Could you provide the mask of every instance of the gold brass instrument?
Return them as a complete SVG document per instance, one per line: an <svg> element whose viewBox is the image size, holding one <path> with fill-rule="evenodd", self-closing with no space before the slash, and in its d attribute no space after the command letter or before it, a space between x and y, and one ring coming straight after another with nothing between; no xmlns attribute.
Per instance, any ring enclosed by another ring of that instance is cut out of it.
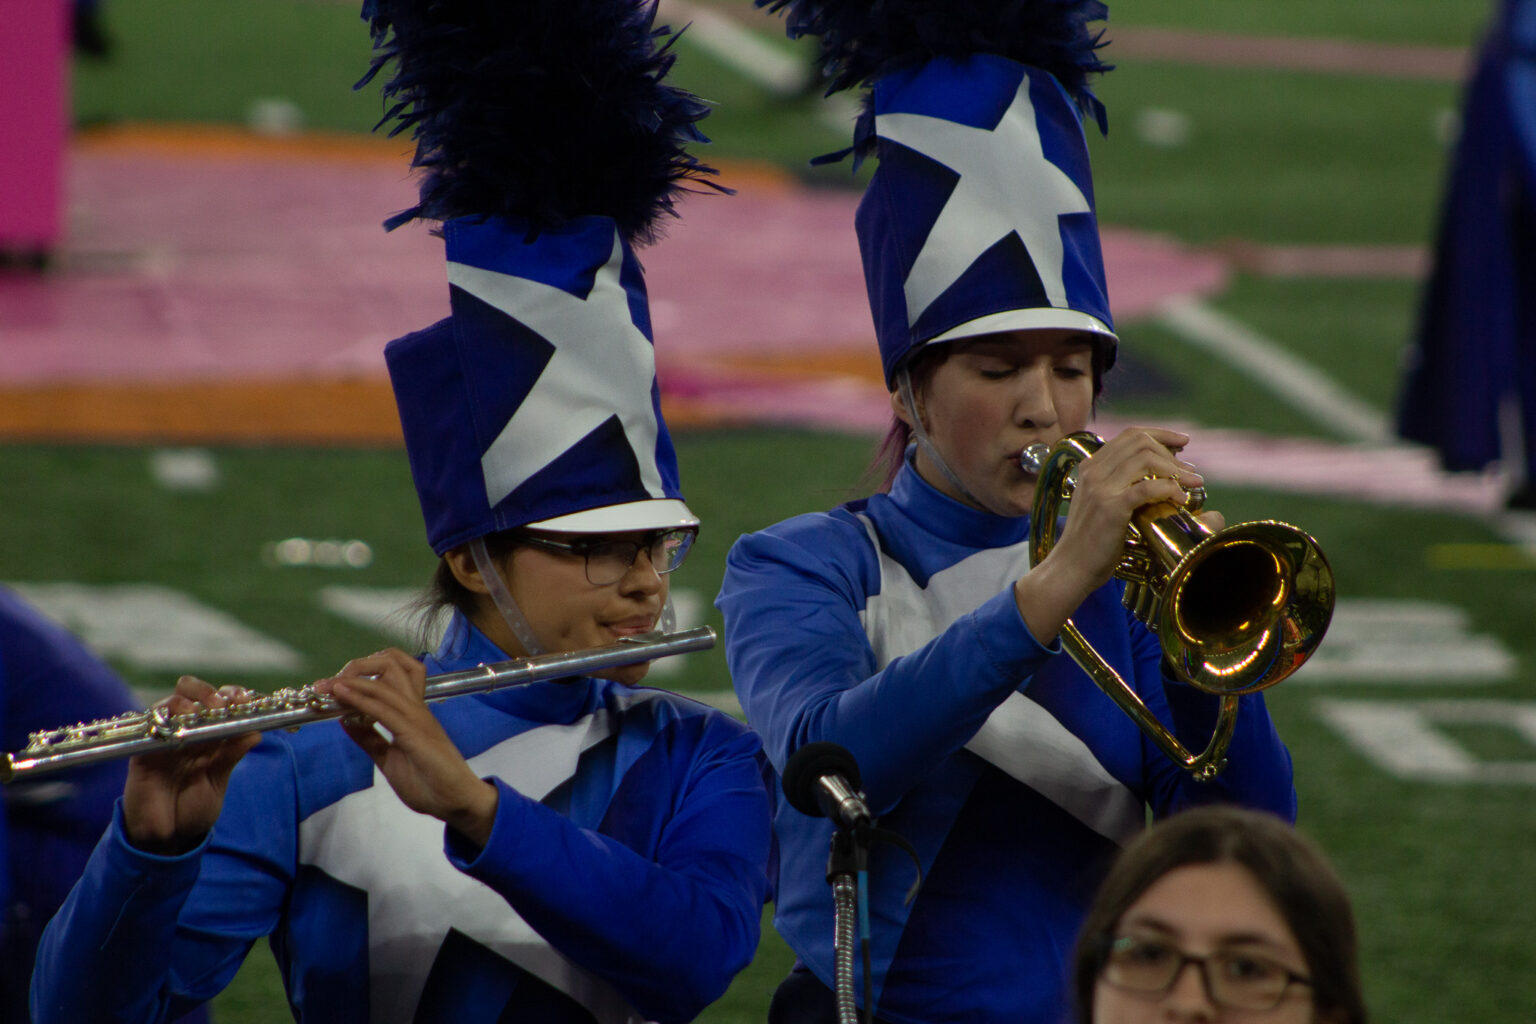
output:
<svg viewBox="0 0 1536 1024"><path fill-rule="evenodd" d="M1327 629L1335 602L1334 575L1313 538L1289 524L1273 521L1246 522L1214 532L1186 508L1164 501L1136 511L1115 576L1127 581L1123 602L1157 637L1172 675L1221 699L1212 740L1202 754L1190 754L1068 619L1061 633L1063 647L1105 693L1173 760L1204 781L1220 773L1236 722L1239 695L1271 687L1299 668L1311 655ZM1031 536L1032 564L1039 564L1055 546L1061 502L1071 498L1077 466L1105 443L1095 434L1078 431L1052 445L1032 444L1020 457L1022 467L1038 475L1032 511Z"/></svg>
<svg viewBox="0 0 1536 1024"><path fill-rule="evenodd" d="M27 747L0 760L0 783L60 770L254 732L289 729L346 715L349 711L338 702L307 687L281 689L240 704L173 715L157 708L30 734ZM714 647L716 633L708 626L671 633L651 632L601 647L514 659L427 677L425 697L428 702L515 685L574 676Z"/></svg>

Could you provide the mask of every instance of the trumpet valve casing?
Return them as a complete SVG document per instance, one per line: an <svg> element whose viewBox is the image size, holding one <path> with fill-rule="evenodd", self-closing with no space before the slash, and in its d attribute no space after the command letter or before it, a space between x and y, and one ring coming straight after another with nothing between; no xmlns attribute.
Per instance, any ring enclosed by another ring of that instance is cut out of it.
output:
<svg viewBox="0 0 1536 1024"><path fill-rule="evenodd" d="M1150 626L1156 624L1161 608L1161 596L1151 584L1146 582L1129 582L1126 586L1122 599L1124 606L1134 614L1141 622Z"/></svg>

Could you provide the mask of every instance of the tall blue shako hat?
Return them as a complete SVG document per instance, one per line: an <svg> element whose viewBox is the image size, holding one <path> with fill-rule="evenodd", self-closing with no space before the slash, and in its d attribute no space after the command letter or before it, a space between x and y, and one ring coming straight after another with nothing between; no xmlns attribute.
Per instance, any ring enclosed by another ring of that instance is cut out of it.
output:
<svg viewBox="0 0 1536 1024"><path fill-rule="evenodd" d="M1085 332L1102 341L1105 368L1113 362L1116 340L1109 308L1082 114L1087 111L1106 130L1105 110L1087 87L1088 75L1109 70L1095 55L1102 37L1087 27L1109 14L1098 0L756 0L758 6L785 13L790 36L817 35L830 83L826 93L867 86L852 148L821 160L874 155L880 160L855 217L867 286L886 382L894 391L911 356L924 345L1014 329L1059 328Z"/></svg>
<svg viewBox="0 0 1536 1024"><path fill-rule="evenodd" d="M662 83L672 64L672 35L654 26L656 0L364 0L376 53L361 88L391 62L395 70L382 89L392 136L408 130L417 144L413 165L421 174L419 203L385 221L388 230L413 219L441 222L447 255L451 314L441 322L387 344L385 354L429 541L438 555L466 543L502 617L529 655L544 651L488 554L486 534L528 526L556 532L609 533L698 525L680 493L675 453L662 418L647 297L635 246L656 240L658 221L690 183L725 191L704 178L714 172L685 152L688 141L706 141L695 125L708 111L698 98ZM660 625L671 628L670 603Z"/></svg>
<svg viewBox="0 0 1536 1024"><path fill-rule="evenodd" d="M389 230L414 218L441 222L447 253L451 316L386 345L385 353L430 544L438 554L490 533L525 526L565 532L614 532L698 524L680 494L675 454L661 414L647 296L635 246L655 241L659 216L672 213L676 195L713 172L685 152L686 142L706 141L694 125L708 110L696 97L662 83L673 62L669 32L654 27L655 0L367 0L363 10L377 51L362 87L391 62L395 71L382 88L392 135L411 131L420 178L420 203L385 222Z"/></svg>

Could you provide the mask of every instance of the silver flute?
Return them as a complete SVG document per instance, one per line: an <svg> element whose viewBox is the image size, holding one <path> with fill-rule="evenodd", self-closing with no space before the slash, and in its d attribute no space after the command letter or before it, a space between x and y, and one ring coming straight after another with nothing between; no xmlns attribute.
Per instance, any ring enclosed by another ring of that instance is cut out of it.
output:
<svg viewBox="0 0 1536 1024"><path fill-rule="evenodd" d="M163 706L31 734L24 750L5 755L0 765L0 782L9 782L39 774L250 733L286 729L345 716L350 709L310 686L285 688L225 707L171 715ZM427 677L424 697L429 702L516 685L590 674L601 670L712 648L717 637L708 626L670 633L654 632L625 638L606 646L513 659Z"/></svg>

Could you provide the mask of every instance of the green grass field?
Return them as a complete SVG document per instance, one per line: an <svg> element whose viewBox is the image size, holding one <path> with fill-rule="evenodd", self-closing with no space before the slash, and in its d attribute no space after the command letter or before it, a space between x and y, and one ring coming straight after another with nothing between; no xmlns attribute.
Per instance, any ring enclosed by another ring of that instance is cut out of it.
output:
<svg viewBox="0 0 1536 1024"><path fill-rule="evenodd" d="M1303 826L1337 861L1357 900L1369 1001L1378 1022L1528 1024L1536 1017L1536 943L1526 933L1536 911L1536 734L1514 727L1536 704L1536 579L1531 566L1485 518L1269 490L1219 488L1212 501L1230 520L1279 517L1315 533L1334 563L1342 601L1428 602L1466 617L1453 638L1484 640L1513 659L1506 673L1483 682L1458 680L1454 670L1412 684L1381 678L1288 683L1271 692L1271 705L1296 760ZM0 471L8 496L0 574L5 581L163 584L227 614L296 652L295 678L229 675L259 688L312 678L388 638L322 609L327 587L415 587L432 569L400 451L221 448L210 451L220 481L208 491L167 491L150 474L151 452L131 447L0 445ZM1431 233L1446 152L1439 127L1458 100L1457 84L1125 62L1098 89L1111 111L1112 133L1093 142L1102 222L1160 232L1196 246L1237 239L1266 244L1423 245ZM120 51L110 64L78 68L74 100L80 124L142 120L241 122L255 99L285 97L318 129L366 132L380 109L376 94L349 91L367 61L367 36L352 7L297 0L238 5L145 0L106 7ZM871 439L775 429L683 432L676 437L689 499L707 523L696 554L676 579L708 616L727 547L739 533L850 497L871 451ZM1321 369L1385 416L1391 412L1418 291L1414 280L1279 279L1242 274L1211 304ZM1472 43L1492 5L1431 0L1176 0L1116 8L1113 24L1444 46ZM1279 435L1331 438L1331 431L1153 322L1124 324L1123 351L1169 384L1156 393L1129 387L1105 406L1116 418L1165 419ZM775 98L684 40L678 79L720 104L707 126L720 156L768 159L793 168L845 141L809 117L815 101ZM1326 718L1324 700L1415 709L1428 700L1485 708L1464 723L1441 716L1439 731L1482 764L1511 765L1513 780L1444 781L1395 773ZM705 1021L759 1021L790 956L769 928L759 957ZM260 950L215 1007L221 1024L287 1019L270 956ZM267 545L288 536L366 539L375 555L367 569L277 568L262 556ZM1146 109L1181 111L1191 128L1185 145L1165 149L1140 140L1137 115ZM727 686L722 657L697 655L667 685L701 692ZM168 673L118 662L135 685L163 688ZM1445 557L1456 552L1495 551L1492 559Z"/></svg>

